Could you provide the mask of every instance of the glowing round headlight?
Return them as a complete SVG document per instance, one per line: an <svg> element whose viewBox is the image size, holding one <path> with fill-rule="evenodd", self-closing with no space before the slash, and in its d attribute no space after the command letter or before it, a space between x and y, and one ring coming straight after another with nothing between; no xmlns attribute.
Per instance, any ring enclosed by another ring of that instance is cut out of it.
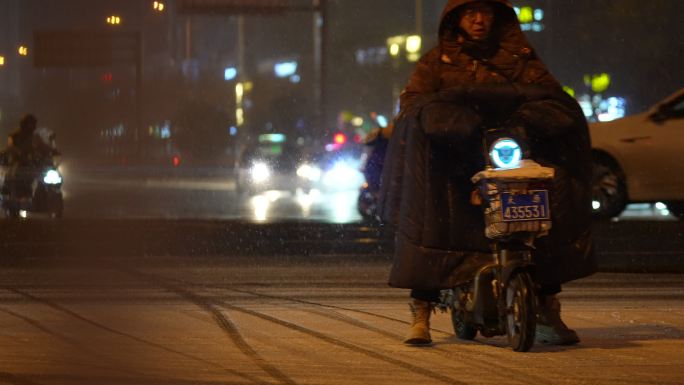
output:
<svg viewBox="0 0 684 385"><path fill-rule="evenodd" d="M62 178L58 171L54 170L50 170L45 173L43 180L44 184L61 184L62 182Z"/></svg>
<svg viewBox="0 0 684 385"><path fill-rule="evenodd" d="M270 178L271 172L268 166L264 163L258 162L260 163L256 163L252 166L251 173L252 180L257 183L262 183Z"/></svg>
<svg viewBox="0 0 684 385"><path fill-rule="evenodd" d="M514 140L510 138L503 138L498 140L491 146L490 157L495 167L500 168L507 169L519 167L522 159L522 150L519 144Z"/></svg>

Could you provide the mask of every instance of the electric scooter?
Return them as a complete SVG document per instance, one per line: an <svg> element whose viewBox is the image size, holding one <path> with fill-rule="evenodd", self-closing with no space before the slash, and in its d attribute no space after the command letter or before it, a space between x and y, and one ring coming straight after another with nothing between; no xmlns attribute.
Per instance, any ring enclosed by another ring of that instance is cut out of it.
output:
<svg viewBox="0 0 684 385"><path fill-rule="evenodd" d="M471 280L465 284L443 292L438 306L444 311L450 311L453 325L457 337L464 340L473 340L479 332L484 337L507 335L509 344L514 351L526 352L534 345L536 322L536 288L532 255L535 240L548 234L551 228L550 197L550 188L555 169L542 166L529 159L524 159L524 151L519 141L506 135L505 131L494 129L484 133L483 146L487 161L486 168L471 179L475 186L472 203L481 206L485 221L485 235L491 242L491 261L480 267Z"/></svg>

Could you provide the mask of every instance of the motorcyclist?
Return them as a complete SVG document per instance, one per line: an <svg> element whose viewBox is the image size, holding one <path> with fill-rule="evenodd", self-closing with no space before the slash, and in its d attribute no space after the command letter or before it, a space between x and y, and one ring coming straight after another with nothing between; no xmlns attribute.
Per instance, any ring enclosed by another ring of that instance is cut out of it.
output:
<svg viewBox="0 0 684 385"><path fill-rule="evenodd" d="M8 168L5 178L2 190L2 195L8 195L18 197L26 197L31 196L32 190L31 186L36 173L44 162L51 161L52 157L59 153L45 142L36 132L37 124L37 120L35 116L31 114L27 114L21 120L18 129L9 135L7 148L3 153L3 159Z"/></svg>
<svg viewBox="0 0 684 385"><path fill-rule="evenodd" d="M382 166L386 152L386 148L393 129L393 122L384 127L380 127L371 131L364 140L364 144L369 147L370 147L364 167L363 172L370 190L376 192L379 190L380 182L380 177L382 173Z"/></svg>
<svg viewBox="0 0 684 385"><path fill-rule="evenodd" d="M381 126L369 132L363 140L364 145L368 148L365 155L365 160L362 169L365 181L360 190L357 205L359 212L365 220L369 220L375 222L377 219L377 208L378 196L380 188L382 169L387 148L393 127L393 122L385 126Z"/></svg>
<svg viewBox="0 0 684 385"><path fill-rule="evenodd" d="M539 240L533 253L539 285L536 341L540 343L571 344L579 342L577 334L566 326L560 316L560 304L556 296L561 290L561 284L595 273L596 265L591 238L590 144L586 122L577 103L565 93L531 48L522 32L514 10L507 0L449 0L442 14L439 32L439 45L422 57L401 97L401 107L385 160L380 196L380 216L395 227L395 255L389 282L391 286L412 289L410 306L413 317L406 344L431 344L429 329L430 314L441 290L463 283L465 273L480 265L478 258L491 250L485 235L481 210L469 203L473 187L470 178L484 167L479 127L503 127L512 135L522 140L538 162L557 170L551 191L553 229L549 235ZM549 98L519 103L491 102L465 98L448 99L448 91L457 87L469 87L481 94L495 91L503 86L515 89L516 85L536 85L549 91Z"/></svg>

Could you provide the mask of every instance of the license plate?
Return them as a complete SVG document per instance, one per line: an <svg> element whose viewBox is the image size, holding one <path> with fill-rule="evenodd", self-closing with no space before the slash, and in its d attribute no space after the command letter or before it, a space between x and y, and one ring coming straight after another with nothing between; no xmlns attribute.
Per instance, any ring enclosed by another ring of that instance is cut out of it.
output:
<svg viewBox="0 0 684 385"><path fill-rule="evenodd" d="M507 192L502 192L502 216L504 222L516 222L538 220L550 220L550 215L548 195L548 190L532 190L525 194L514 194Z"/></svg>

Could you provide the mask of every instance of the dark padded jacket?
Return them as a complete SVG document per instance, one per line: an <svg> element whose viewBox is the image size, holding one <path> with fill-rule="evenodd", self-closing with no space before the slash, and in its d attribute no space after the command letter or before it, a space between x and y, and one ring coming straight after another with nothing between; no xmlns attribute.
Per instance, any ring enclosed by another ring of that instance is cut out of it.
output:
<svg viewBox="0 0 684 385"><path fill-rule="evenodd" d="M395 256L389 282L391 286L426 290L449 288L468 279L477 267L489 259L489 242L484 236L484 223L481 209L469 203L473 187L470 178L485 166L479 128L486 126L513 126L527 139L533 159L557 170L552 190L553 229L549 235L537 241L535 256L538 283L559 284L590 275L597 270L591 235L591 174L590 141L586 121L578 104L560 86L531 48L520 28L516 15L508 2L503 0L490 0L495 9L495 20L490 40L482 44L462 38L458 31L458 8L476 0L450 0L442 13L439 45L422 57L401 97L401 108L385 159L380 196L380 215L396 232ZM533 97L521 94L520 90L534 85L545 91ZM502 93L517 96L500 99Z"/></svg>

